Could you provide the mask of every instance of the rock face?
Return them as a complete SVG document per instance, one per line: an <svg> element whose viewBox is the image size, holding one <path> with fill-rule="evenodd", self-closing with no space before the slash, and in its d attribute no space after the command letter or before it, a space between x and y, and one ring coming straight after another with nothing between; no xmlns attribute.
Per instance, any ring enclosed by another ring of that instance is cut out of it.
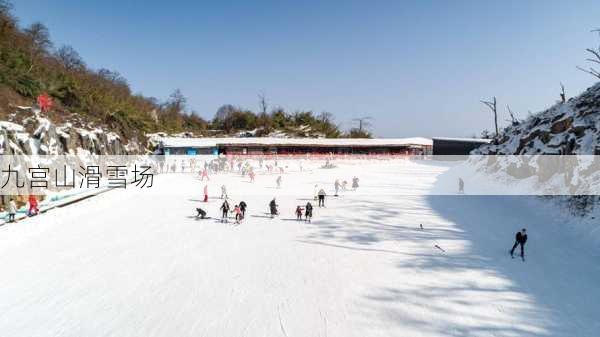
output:
<svg viewBox="0 0 600 337"><path fill-rule="evenodd" d="M505 129L501 138L497 144L485 145L473 151L474 154L520 154L524 155L543 154L594 154L600 152L600 83L597 83L582 94L564 103L559 103L548 109L530 117L517 125L510 126Z"/></svg>
<svg viewBox="0 0 600 337"><path fill-rule="evenodd" d="M59 125L55 125L48 119L41 116L39 110L20 106L15 114L25 115L29 117L21 119L21 123L16 123L4 121L0 121L0 154L9 155L57 155L82 152L100 155L115 155L138 154L142 152L145 147L134 140L124 144L120 136L113 132L106 132L100 128L90 129L75 127L69 122Z"/></svg>

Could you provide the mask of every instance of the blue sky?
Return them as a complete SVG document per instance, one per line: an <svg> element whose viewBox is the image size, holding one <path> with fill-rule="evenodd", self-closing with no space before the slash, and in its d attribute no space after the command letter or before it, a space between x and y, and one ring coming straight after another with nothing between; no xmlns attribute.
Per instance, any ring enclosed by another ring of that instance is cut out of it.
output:
<svg viewBox="0 0 600 337"><path fill-rule="evenodd" d="M365 115L372 116L374 134L384 137L426 136L470 136L486 128L493 129L491 114L479 101L494 95L498 97L502 120L507 119L506 104L521 117L543 109L557 100L561 81L566 85L567 95L575 95L595 82L592 77L577 70L575 65L585 65L585 48L600 45L600 38L589 31L600 26L600 1L582 0L575 3L551 0L463 1L422 0L404 1L204 1L144 1L12 0L22 26L37 20L47 24L56 45L71 44L93 69L103 67L118 71L128 79L134 91L163 100L177 87L188 97L190 107L206 118L211 118L221 104L234 104L254 110L258 109L257 93L264 92L270 104L293 110L330 111L345 130L352 126L352 118Z"/></svg>

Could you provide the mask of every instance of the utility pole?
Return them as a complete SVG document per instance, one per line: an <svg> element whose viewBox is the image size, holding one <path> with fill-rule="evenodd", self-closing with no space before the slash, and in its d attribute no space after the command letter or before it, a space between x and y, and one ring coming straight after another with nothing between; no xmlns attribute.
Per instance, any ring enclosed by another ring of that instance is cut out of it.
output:
<svg viewBox="0 0 600 337"><path fill-rule="evenodd" d="M369 127L370 125L369 119L370 120L373 118L368 116L367 116L363 116L365 117L355 118L352 120L359 123L359 129L358 127L359 132L363 132L363 128Z"/></svg>

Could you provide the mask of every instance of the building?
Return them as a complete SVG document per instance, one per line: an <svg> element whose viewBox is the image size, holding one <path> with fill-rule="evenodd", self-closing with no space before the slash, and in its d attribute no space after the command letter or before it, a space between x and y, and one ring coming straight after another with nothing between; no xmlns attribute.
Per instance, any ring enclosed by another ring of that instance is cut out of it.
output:
<svg viewBox="0 0 600 337"><path fill-rule="evenodd" d="M436 137L432 139L433 155L467 155L473 150L481 146L482 145L490 143L492 141L489 139L461 138L450 138Z"/></svg>
<svg viewBox="0 0 600 337"><path fill-rule="evenodd" d="M388 139L383 138L375 139L327 138L276 138L262 137L240 138L192 138L164 137L160 139L157 152L162 154L179 155L205 155L210 154L215 155L219 154L232 155L254 155L277 154L281 155L294 154L391 154L395 155L408 154L432 154L432 139L418 137L412 138Z"/></svg>

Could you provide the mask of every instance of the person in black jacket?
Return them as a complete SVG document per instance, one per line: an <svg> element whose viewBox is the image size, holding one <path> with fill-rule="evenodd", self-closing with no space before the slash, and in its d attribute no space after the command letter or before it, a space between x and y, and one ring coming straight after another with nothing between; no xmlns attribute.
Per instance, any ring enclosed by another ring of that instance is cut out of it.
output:
<svg viewBox="0 0 600 337"><path fill-rule="evenodd" d="M514 257L514 250L520 245L521 254L522 260L524 257L524 246L527 240L527 236L525 227L521 231L516 233L515 238L515 242L511 250L510 251L511 257L515 258Z"/></svg>
<svg viewBox="0 0 600 337"><path fill-rule="evenodd" d="M242 217L245 217L245 213L247 206L247 204L243 201L242 200L239 204L240 209L241 211Z"/></svg>

